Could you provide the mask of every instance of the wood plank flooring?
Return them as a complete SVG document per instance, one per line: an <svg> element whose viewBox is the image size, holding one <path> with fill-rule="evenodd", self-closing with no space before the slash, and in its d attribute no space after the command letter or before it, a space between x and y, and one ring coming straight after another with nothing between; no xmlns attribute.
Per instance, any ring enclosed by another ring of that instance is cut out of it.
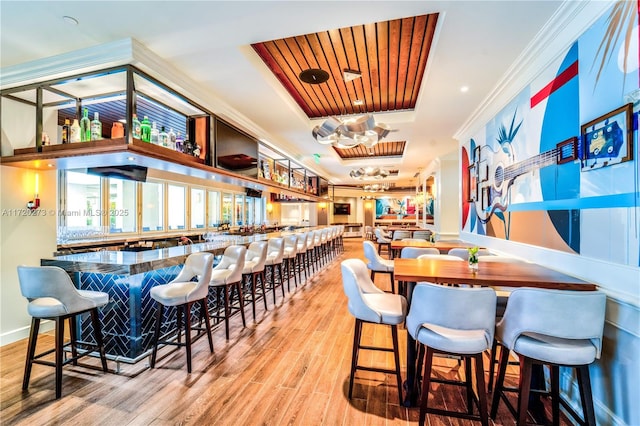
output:
<svg viewBox="0 0 640 426"><path fill-rule="evenodd" d="M122 364L120 374L114 374L115 362L109 361L110 374L99 371L97 360L85 358L83 363L95 368L66 366L63 371L63 397L55 401L53 368L34 365L29 390L22 393L21 386L27 342L23 340L0 348L0 424L5 425L165 425L184 424L207 425L415 425L418 420L418 409L399 406L394 375L357 371L353 400L347 399L354 321L347 310L340 272L340 261L352 257L364 258L361 239L346 238L344 252L313 277L283 298L280 293L275 307L269 297L269 309L265 312L260 303L256 323L247 318L247 328L243 329L238 315L231 320L231 338L226 342L223 327L214 328L214 354L210 353L206 338L195 342L193 349L193 373L187 374L184 349L161 348L156 368L149 369L146 359L134 365ZM465 396L455 387L432 384L433 404L443 407L464 407ZM390 345L391 335L389 327L364 324L364 342ZM392 354L364 352L360 362L387 368L393 366ZM456 361L439 358L435 361L440 376L457 377L459 368ZM470 425L474 422L429 415L429 425ZM402 327L399 331L403 375L406 370L406 332ZM502 404L495 424L514 424L513 418ZM49 334L40 336L38 348L53 347L53 337ZM389 277L381 274L375 280L382 289L390 290ZM518 379L512 374L510 380L512 384Z"/></svg>

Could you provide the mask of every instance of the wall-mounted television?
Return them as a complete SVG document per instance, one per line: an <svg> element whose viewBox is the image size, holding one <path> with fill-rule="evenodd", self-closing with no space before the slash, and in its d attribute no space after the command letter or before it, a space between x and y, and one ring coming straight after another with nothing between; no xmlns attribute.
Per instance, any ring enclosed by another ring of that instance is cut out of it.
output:
<svg viewBox="0 0 640 426"><path fill-rule="evenodd" d="M235 173L254 178L258 178L258 144L257 140L236 128L217 118L215 119L215 149L216 157L215 166Z"/></svg>
<svg viewBox="0 0 640 426"><path fill-rule="evenodd" d="M106 177L146 182L147 172L147 167L132 165L123 165L121 166L109 166L93 167L87 168L86 173Z"/></svg>
<svg viewBox="0 0 640 426"><path fill-rule="evenodd" d="M251 197L257 198L261 198L262 196L262 191L253 189L251 188L245 188L245 192L246 196Z"/></svg>
<svg viewBox="0 0 640 426"><path fill-rule="evenodd" d="M350 215L350 209L351 205L348 203L334 203L333 206L333 214L336 215Z"/></svg>

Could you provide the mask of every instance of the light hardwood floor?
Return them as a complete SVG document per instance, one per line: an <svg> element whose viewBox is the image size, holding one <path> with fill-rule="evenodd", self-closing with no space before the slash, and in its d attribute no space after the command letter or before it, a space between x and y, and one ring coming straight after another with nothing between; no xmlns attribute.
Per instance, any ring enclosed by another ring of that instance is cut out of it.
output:
<svg viewBox="0 0 640 426"><path fill-rule="evenodd" d="M134 365L122 364L120 374L114 374L115 362L109 361L111 372L106 374L97 369L69 366L64 367L62 399L55 400L53 368L34 365L29 390L22 393L21 386L26 350L26 340L0 347L0 424L5 425L38 425L53 424L86 425L166 425L172 424L219 425L400 425L418 424L418 409L399 406L395 379L392 375L357 371L353 400L347 399L354 321L347 310L340 274L340 261L352 257L363 258L362 239L346 238L344 252L307 282L282 298L279 292L276 307L269 296L269 309L265 312L260 303L256 323L247 318L247 328L243 329L238 315L231 320L231 338L226 342L223 327L214 328L214 354L209 353L206 338L195 342L193 349L193 372L187 375L184 349L162 348L155 369L149 369L147 360ZM464 396L459 389L433 383L434 404L444 407L464 407ZM367 343L390 344L390 328L365 324L363 333ZM393 365L392 354L369 354L365 351L360 363L388 367ZM438 375L457 377L458 365L454 360L437 359ZM429 415L429 425L470 425L474 422ZM496 424L515 424L509 412L501 405ZM406 330L400 329L401 362L404 375L406 358ZM38 349L53 346L53 337L48 335L40 337ZM390 290L389 277L380 275L375 282L384 289ZM84 364L99 365L97 360L84 358Z"/></svg>

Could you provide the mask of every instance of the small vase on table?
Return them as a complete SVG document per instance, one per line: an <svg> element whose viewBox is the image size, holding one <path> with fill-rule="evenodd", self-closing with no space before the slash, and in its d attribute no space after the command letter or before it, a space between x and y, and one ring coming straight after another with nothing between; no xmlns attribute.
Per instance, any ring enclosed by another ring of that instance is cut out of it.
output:
<svg viewBox="0 0 640 426"><path fill-rule="evenodd" d="M470 270L474 271L474 272L478 270L478 254L477 256L478 251L478 247L473 247L468 249L469 254L468 261L468 265Z"/></svg>

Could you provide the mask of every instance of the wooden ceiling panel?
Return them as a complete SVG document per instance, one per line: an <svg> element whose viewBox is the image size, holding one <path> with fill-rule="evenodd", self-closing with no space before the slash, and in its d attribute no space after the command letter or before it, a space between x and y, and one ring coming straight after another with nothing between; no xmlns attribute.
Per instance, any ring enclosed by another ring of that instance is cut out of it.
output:
<svg viewBox="0 0 640 426"><path fill-rule="evenodd" d="M402 157L406 145L406 141L383 141L378 143L371 148L367 148L361 144L351 148L341 148L334 146L333 148L340 157L345 160L360 159L367 159L379 157L395 158Z"/></svg>
<svg viewBox="0 0 640 426"><path fill-rule="evenodd" d="M321 118L333 116L400 110L410 110L415 108L437 22L438 14L431 14L332 30L258 43L251 45L309 118ZM303 83L298 76L306 69L321 69L329 73L329 80L320 84ZM345 69L360 71L361 77L348 82L342 78ZM353 105L355 100L362 100L364 105Z"/></svg>

